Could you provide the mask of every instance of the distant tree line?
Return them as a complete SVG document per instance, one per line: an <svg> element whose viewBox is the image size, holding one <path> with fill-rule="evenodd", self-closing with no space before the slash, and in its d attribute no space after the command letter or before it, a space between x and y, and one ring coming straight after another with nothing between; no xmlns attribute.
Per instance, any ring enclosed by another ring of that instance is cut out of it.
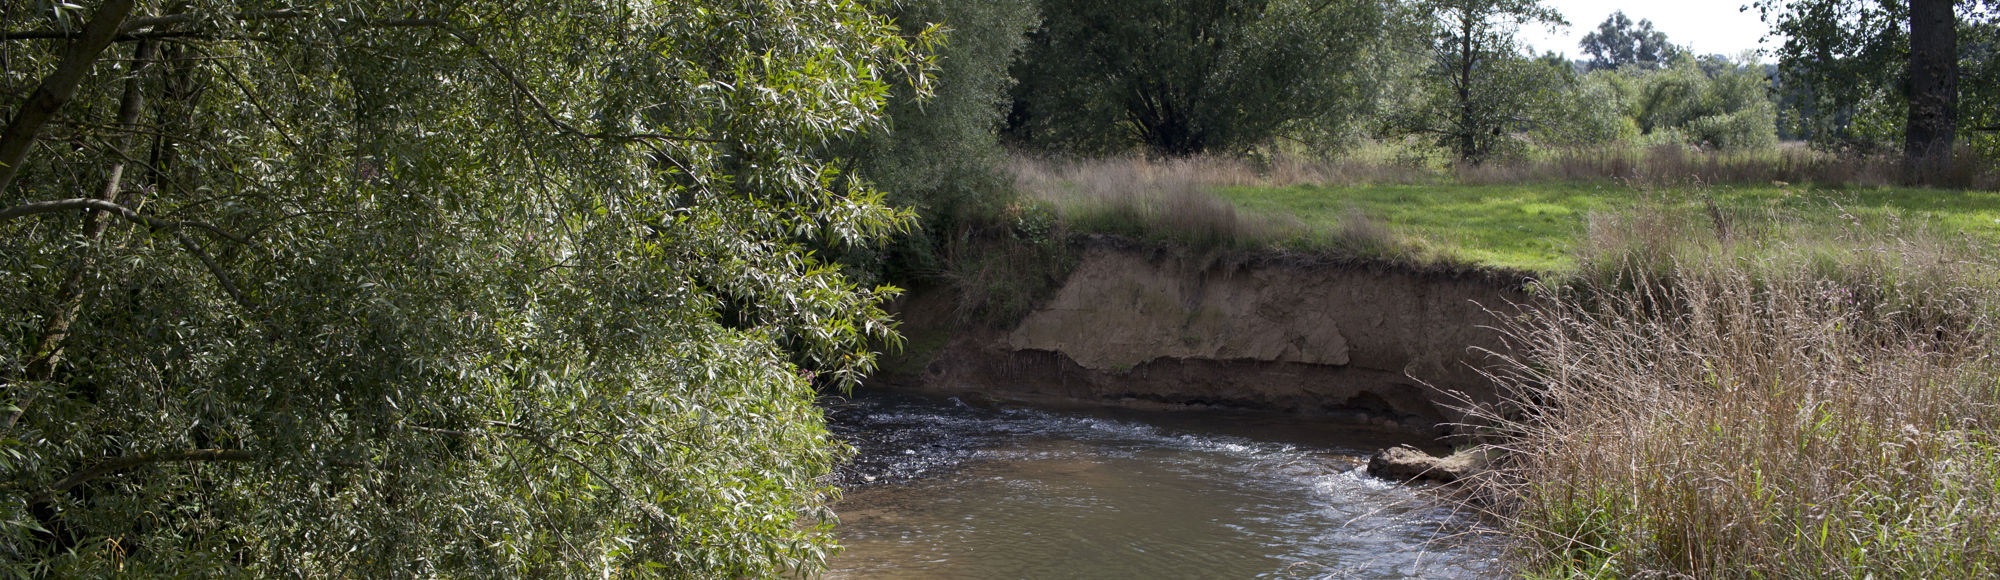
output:
<svg viewBox="0 0 2000 580"><path fill-rule="evenodd" d="M1239 153L1277 145L1330 153L1363 139L1411 139L1473 164L1539 146L1678 143L1716 149L1767 148L1783 133L1831 147L1905 150L1915 159L1932 159L1955 143L1990 152L1996 105L1992 1L1768 0L1757 5L1784 43L1773 66L1749 57L1699 56L1674 43L1650 22L1614 12L1583 37L1581 71L1560 57L1529 54L1513 34L1522 28L1568 24L1536 0L1147 0L1137 4L1055 0L1011 0L975 4L1007 7L1005 18L971 15L972 8L950 8L973 17L946 25L969 37L1012 36L1020 41L943 49L984 65L984 71L948 71L940 81L949 88L955 74L994 79L979 85L996 97L978 105L989 116L996 101L1002 114L990 127L1001 145L1027 151L1092 155L1137 151L1166 157L1215 152ZM1951 131L1962 124L1971 134L1964 140Z"/></svg>

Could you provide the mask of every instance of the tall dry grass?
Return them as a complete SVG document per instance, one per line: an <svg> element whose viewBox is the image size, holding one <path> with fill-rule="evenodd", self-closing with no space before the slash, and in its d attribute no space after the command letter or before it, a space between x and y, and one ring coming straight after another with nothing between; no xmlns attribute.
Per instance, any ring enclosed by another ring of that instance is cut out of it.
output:
<svg viewBox="0 0 2000 580"><path fill-rule="evenodd" d="M1973 247L1907 231L1900 235L1845 233L1818 239L1786 239L1764 232L1791 232L1780 224L1722 234L1699 217L1643 211L1593 220L1592 244L1601 246L1571 287L1548 291L1507 329L1516 350L1497 374L1507 404L1480 409L1488 439L1507 459L1476 483L1523 546L1524 572L1531 577L1750 578L1978 578L2000 572L2000 361L1995 360L1996 263ZM1754 254L1735 252L1739 243L1765 246Z"/></svg>
<svg viewBox="0 0 2000 580"><path fill-rule="evenodd" d="M1190 184L1197 187L1327 185L1420 185L1442 183L1498 185L1562 182L1612 182L1646 188L1664 188L1706 185L1768 185L1776 182L1823 187L1882 187L1901 183L1901 158L1889 155L1842 154L1816 150L1799 143L1789 143L1764 151L1717 151L1674 145L1648 147L1616 146L1549 149L1527 157L1470 165L1423 152L1380 146L1338 158L1312 159L1278 153L1257 158L1206 156L1167 160L1126 157L1084 161L1056 162L1015 156L1008 169L1032 186L1053 175L1082 180L1084 191L1112 190L1135 183ZM2000 167L1965 150L1943 180L1944 184L1969 189L2000 190Z"/></svg>
<svg viewBox="0 0 2000 580"><path fill-rule="evenodd" d="M1799 143L1790 143L1769 150L1749 151L1719 151L1672 145L1641 148L1622 146L1550 150L1537 159L1455 168L1455 175L1461 182L1479 184L1609 180L1655 187L1670 187L1703 184L1759 185L1780 182L1827 187L1878 187L1896 185L1902 181L1901 158L1888 155L1841 154L1815 150ZM2000 186L2000 175L1987 160L1962 150L1955 165L1941 179L1943 185L1987 190Z"/></svg>
<svg viewBox="0 0 2000 580"><path fill-rule="evenodd" d="M1400 258L1417 264L1433 258L1421 257L1418 248L1387 226L1371 219L1358 209L1349 210L1330 232L1310 228L1294 216L1244 212L1213 193L1211 188L1273 184L1272 179L1241 158L1199 157L1163 160L1129 157L1064 162L1015 156L1007 169L1025 199L1062 217L1068 229L1179 243L1201 250L1282 246L1379 258Z"/></svg>

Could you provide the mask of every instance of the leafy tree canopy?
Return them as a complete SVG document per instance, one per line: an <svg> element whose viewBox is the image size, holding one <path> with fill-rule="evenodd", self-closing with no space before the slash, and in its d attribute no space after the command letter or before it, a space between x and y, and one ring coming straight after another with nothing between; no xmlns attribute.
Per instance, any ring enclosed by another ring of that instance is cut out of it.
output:
<svg viewBox="0 0 2000 580"><path fill-rule="evenodd" d="M1426 25L1426 42L1420 48L1429 62L1420 74L1422 93L1399 107L1388 120L1393 131L1431 136L1437 145L1451 150L1463 161L1478 163L1504 153L1513 142L1514 134L1537 128L1570 75L1568 64L1532 59L1523 54L1513 32L1523 25L1565 25L1559 14L1533 0L1435 0L1417 5L1420 21Z"/></svg>
<svg viewBox="0 0 2000 580"><path fill-rule="evenodd" d="M916 85L903 85L890 100L887 110L891 130L871 133L853 143L860 170L889 194L896 206L915 208L927 218L947 219L965 214L990 213L1006 186L996 170L1004 161L997 135L1011 102L1009 91L1015 82L1008 72L1024 48L1027 32L1037 21L1033 0L994 0L979 2L916 0L897 4L891 15L911 34L939 25L944 27L944 40L936 50L937 69L929 72L928 95L916 90Z"/></svg>
<svg viewBox="0 0 2000 580"><path fill-rule="evenodd" d="M769 577L818 568L828 547L825 474L841 454L811 403L814 384L849 384L872 365L862 341L891 337L876 303L894 289L858 289L805 248L868 244L907 222L824 154L827 145L877 124L890 77L918 78L920 34L902 34L859 1L750 0L291 3L259 0L104 0L93 5L23 0L0 7L0 105L11 121L0 152L22 145L16 178L0 183L0 545L0 568L53 577L182 575L360 577Z"/></svg>
<svg viewBox="0 0 2000 580"><path fill-rule="evenodd" d="M1591 57L1589 67L1594 70L1634 66L1656 68L1672 61L1674 57L1685 51L1668 41L1664 33L1657 31L1649 20L1643 19L1635 23L1620 10L1613 13L1592 32L1586 34L1578 45Z"/></svg>
<svg viewBox="0 0 2000 580"><path fill-rule="evenodd" d="M1019 80L1007 133L1015 141L1042 149L1086 153L1121 152L1141 146L1156 154L1175 155L1244 149L1266 142L1292 123L1319 116L1352 114L1365 99L1360 54L1378 40L1384 6L1375 0L1143 0L1135 2L1105 2L1094 0L1041 0L1042 26L1031 35L1026 55L1014 71Z"/></svg>
<svg viewBox="0 0 2000 580"><path fill-rule="evenodd" d="M1682 58L1668 68L1638 74L1624 73L1635 81L1630 84L1629 111L1641 132L1657 143L1681 143L1715 149L1759 149L1776 145L1776 106L1767 95L1769 82L1756 62L1731 63L1720 59L1704 59L1706 65L1691 58Z"/></svg>
<svg viewBox="0 0 2000 580"><path fill-rule="evenodd" d="M1761 0L1754 4L1784 42L1778 49L1779 80L1790 130L1820 143L1862 148L1884 147L1904 139L1910 96L1910 3L1900 0ZM2000 22L2000 2L1989 0L1950 0L1951 13L1956 20L1957 73L1965 78L1957 83L1958 123L1974 130L1964 136L1976 149L2000 150L2000 133L1978 130L2000 113L1992 104L2000 99L2000 84L1989 82L1995 22Z"/></svg>

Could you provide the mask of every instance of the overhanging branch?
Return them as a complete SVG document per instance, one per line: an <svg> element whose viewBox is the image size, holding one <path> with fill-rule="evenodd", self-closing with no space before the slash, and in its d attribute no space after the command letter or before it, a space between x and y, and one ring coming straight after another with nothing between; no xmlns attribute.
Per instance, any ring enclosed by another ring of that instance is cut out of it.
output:
<svg viewBox="0 0 2000 580"><path fill-rule="evenodd" d="M463 31L447 27L446 32L474 51L477 56L498 74L535 109L534 114L556 128L560 135L621 143L662 141L710 143L715 144L726 142L720 139L652 133L635 133L587 132L556 116L548 106L508 67L503 64Z"/></svg>
<svg viewBox="0 0 2000 580"><path fill-rule="evenodd" d="M225 16L187 13L132 19L119 29L112 40L120 42L153 38L200 36L205 33L190 29L169 30L175 26L201 23L206 18L226 18L241 22L251 22L307 18L321 15L311 11L299 9L248 12ZM343 22L354 26L380 28L442 26L444 21L430 18L341 18ZM67 30L38 29L17 31L0 31L0 41L25 40L53 40L82 38L85 32Z"/></svg>
<svg viewBox="0 0 2000 580"><path fill-rule="evenodd" d="M196 449L183 451L152 453L120 457L104 460L82 470L73 473L52 485L37 498L42 501L94 479L132 468L155 463L197 461L220 461L239 462L254 460L257 455L245 450Z"/></svg>
<svg viewBox="0 0 2000 580"><path fill-rule="evenodd" d="M178 230L184 227L193 227L239 244L247 245L247 240L232 236L212 225L200 222L161 220L143 215L123 205L100 199L74 198L68 199L27 203L0 210L0 223L19 217L47 213L84 209L101 211L113 214L133 223L145 226L156 231L171 231L179 245L196 257L215 278L222 289L236 303L247 310L254 311L252 305L209 254L197 243Z"/></svg>
<svg viewBox="0 0 2000 580"><path fill-rule="evenodd" d="M38 214L72 210L87 209L102 211L117 215L129 221L157 229L177 227L184 223L152 219L120 204L99 199L87 198L74 198L59 200L31 202L0 210L0 224L15 218Z"/></svg>
<svg viewBox="0 0 2000 580"><path fill-rule="evenodd" d="M185 227L192 227L204 230L216 236L238 244L247 245L247 240L231 235L217 227L206 223L193 221L161 220L143 215L123 205L99 199L85 198L68 199L36 202L31 202L0 210L0 224L15 218L38 214L81 209L97 210L114 214L134 223L158 230L167 230Z"/></svg>

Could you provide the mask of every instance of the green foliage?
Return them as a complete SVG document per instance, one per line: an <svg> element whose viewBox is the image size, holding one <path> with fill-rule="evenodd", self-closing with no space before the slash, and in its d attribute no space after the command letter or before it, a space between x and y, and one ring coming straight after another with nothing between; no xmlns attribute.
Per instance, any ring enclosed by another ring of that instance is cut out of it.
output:
<svg viewBox="0 0 2000 580"><path fill-rule="evenodd" d="M995 216L1014 198L1013 190L998 169L1004 157L996 134L1009 106L1008 92L1014 82L1009 72L1036 17L1031 0L987 2L953 2L930 0L897 4L891 16L907 31L914 32L935 25L945 26L945 37L933 52L940 65L928 73L928 94L920 94L909 85L899 88L888 103L889 130L869 134L851 143L859 172L889 194L891 204L916 212L922 225L897 238L886 251L850 253L842 260L900 283L924 283L962 267L949 256L948 241L970 229L994 227Z"/></svg>
<svg viewBox="0 0 2000 580"><path fill-rule="evenodd" d="M1360 55L1378 40L1384 7L1375 0L1152 0L1112 3L1089 0L1042 0L1043 26L1032 34L1026 58L1016 67L1015 103L1008 130L1009 138L1031 147L1051 151L1099 154L1125 152L1141 146L1156 154L1180 156L1209 151L1240 151L1265 143L1292 125L1312 121L1322 126L1343 124L1367 102Z"/></svg>
<svg viewBox="0 0 2000 580"><path fill-rule="evenodd" d="M1870 150L1901 144L1909 99L1904 92L1909 45L1908 7L1906 2L1866 0L1760 0L1755 4L1784 43L1777 51L1789 130L1823 145ZM1975 128L1993 125L1979 120L2000 117L2000 87L1991 64L2000 4L1991 0L1957 0L1959 61L1960 125ZM1997 137L1985 130L1960 135L1977 148L1991 148Z"/></svg>
<svg viewBox="0 0 2000 580"><path fill-rule="evenodd" d="M1885 90L1902 74L1908 46L1907 9L1901 2L1881 3L1872 1L1828 0L1789 1L1761 0L1757 5L1775 33L1786 39L1777 52L1783 82L1795 112L1793 130L1823 144L1845 141L1875 142L1880 136L1855 134L1850 120L1870 101L1889 96ZM1900 111L1903 96L1896 93L1894 107Z"/></svg>
<svg viewBox="0 0 2000 580"><path fill-rule="evenodd" d="M1666 133L1686 144L1724 150L1768 148L1776 144L1776 109L1767 92L1770 83L1754 61L1717 68L1718 74L1708 74L1692 59L1682 59L1670 67L1656 72L1632 73L1636 82L1625 85L1636 92L1629 99L1630 114L1642 134Z"/></svg>
<svg viewBox="0 0 2000 580"><path fill-rule="evenodd" d="M1427 43L1422 48L1430 62L1421 74L1421 93L1389 116L1390 131L1432 136L1437 146L1451 149L1461 161L1477 163L1516 152L1519 145L1513 135L1539 125L1550 101L1556 99L1566 65L1559 69L1522 55L1512 32L1520 26L1563 23L1559 15L1531 0L1439 0L1419 4L1421 22L1427 23Z"/></svg>
<svg viewBox="0 0 2000 580"><path fill-rule="evenodd" d="M528 577L770 577L819 569L830 546L827 471L843 455L811 403L814 385L850 385L872 366L864 341L893 338L877 305L893 288L859 289L806 249L870 244L907 222L823 154L825 145L876 125L891 74L917 66L909 38L857 1L463 2L442 5L363 1L307 6L261 0L139 3L160 48L152 62L135 63L137 40L113 44L0 198L0 209L87 195L111 184L133 216L93 236L74 211L0 219L0 400L20 411L0 431L0 567L40 576ZM8 38L0 101L13 108L57 65L65 40ZM71 30L90 10L34 0L0 8L8 29ZM112 128L126 77L146 100L129 132ZM51 325L73 310L75 324L52 334Z"/></svg>
<svg viewBox="0 0 2000 580"><path fill-rule="evenodd" d="M940 0L899 3L893 16L907 32L917 32L937 23L948 29L936 53L939 68L930 75L928 96L901 89L892 98L887 109L892 130L873 133L861 141L857 155L861 170L899 206L911 208L930 220L946 224L997 211L1008 202L1006 183L996 170L1004 158L996 135L1011 101L1007 95L1014 82L1009 73L1036 18L1032 1L956 2Z"/></svg>
<svg viewBox="0 0 2000 580"><path fill-rule="evenodd" d="M1533 128L1532 135L1539 144L1561 146L1594 146L1632 141L1640 135L1638 126L1628 113L1632 87L1627 76L1602 72L1578 75L1557 69L1561 90L1543 103L1540 123Z"/></svg>
<svg viewBox="0 0 2000 580"><path fill-rule="evenodd" d="M1664 34L1654 29L1650 20L1642 19L1635 24L1620 10L1609 16L1596 30L1585 35L1578 45L1591 57L1589 67L1593 70L1612 69L1633 66L1644 68L1656 68L1672 61L1686 51L1669 42Z"/></svg>
<svg viewBox="0 0 2000 580"><path fill-rule="evenodd" d="M2000 166L2000 22L1989 21L1981 23L1965 23L1961 25L1959 39L1963 54L1960 64L1960 121L1969 131L1961 134L1961 138L1977 157L1984 160L1990 166Z"/></svg>
<svg viewBox="0 0 2000 580"><path fill-rule="evenodd" d="M1542 124L1533 133L1540 143L1571 146L1625 143L1645 146L1680 145L1727 151L1768 149L1776 144L1776 104L1768 97L1769 82L1756 62L1736 63L1716 58L1693 59L1684 57L1665 69L1649 70L1635 67L1591 72L1561 85L1565 88L1545 105Z"/></svg>

